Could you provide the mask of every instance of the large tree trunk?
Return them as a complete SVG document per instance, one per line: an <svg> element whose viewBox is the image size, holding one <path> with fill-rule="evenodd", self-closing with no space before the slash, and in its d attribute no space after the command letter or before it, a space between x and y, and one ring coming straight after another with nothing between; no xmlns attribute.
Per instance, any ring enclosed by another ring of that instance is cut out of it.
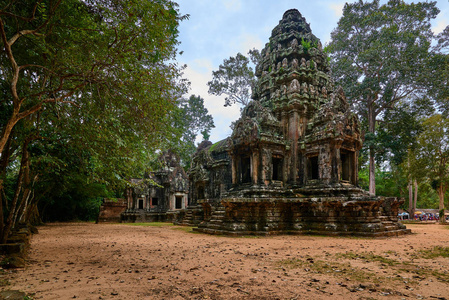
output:
<svg viewBox="0 0 449 300"><path fill-rule="evenodd" d="M2 153L5 148L6 148L14 127L17 122L19 121L16 115L13 115L4 126L2 132L1 130L0 139L0 153ZM15 114L16 114L15 110L14 113Z"/></svg>
<svg viewBox="0 0 449 300"><path fill-rule="evenodd" d="M26 223L28 223L35 226L42 225L42 221L40 217L37 205L37 201L33 201L33 202L30 206L27 211L27 215L25 217L26 219Z"/></svg>
<svg viewBox="0 0 449 300"><path fill-rule="evenodd" d="M7 179L6 178L6 169L8 165L11 153L13 152L11 148L11 139L12 135L10 135L8 140L4 148L3 147L3 152L0 151L1 154L0 159L0 237L4 236L3 235L4 229L4 208L7 204L7 200L6 195L4 188L4 184L3 180Z"/></svg>
<svg viewBox="0 0 449 300"><path fill-rule="evenodd" d="M416 210L417 205L418 191L418 184L416 178L414 181L414 193L413 210L413 215Z"/></svg>
<svg viewBox="0 0 449 300"><path fill-rule="evenodd" d="M414 218L413 201L413 189L412 180L410 180L408 185L409 195L409 215L411 219Z"/></svg>
<svg viewBox="0 0 449 300"><path fill-rule="evenodd" d="M439 212L443 211L443 215L441 216L440 214L440 223L445 223L444 208L444 198L445 188L443 183L440 183L440 186L438 187L439 205Z"/></svg>
<svg viewBox="0 0 449 300"><path fill-rule="evenodd" d="M369 192L372 196L376 194L375 181L375 150L373 145L370 145L369 152ZM373 105L372 105L370 100L368 100L369 105L368 106L368 120L369 126L368 130L374 137L375 129L375 113Z"/></svg>
<svg viewBox="0 0 449 300"><path fill-rule="evenodd" d="M18 202L21 192L26 171L29 165L28 161L29 159L29 154L27 150L28 145L30 140L26 140L23 145L21 162L20 169L17 181L16 190L9 209L8 215L4 224L3 230L2 234L0 238L0 243L6 243L7 239L14 224L14 220L16 219L18 211L17 206Z"/></svg>

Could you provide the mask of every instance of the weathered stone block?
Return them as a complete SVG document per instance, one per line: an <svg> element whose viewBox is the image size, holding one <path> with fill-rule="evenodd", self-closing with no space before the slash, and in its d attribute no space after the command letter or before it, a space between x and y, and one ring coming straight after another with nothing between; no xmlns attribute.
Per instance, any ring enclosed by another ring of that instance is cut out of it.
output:
<svg viewBox="0 0 449 300"><path fill-rule="evenodd" d="M23 243L9 243L5 244L0 244L0 253L5 254L19 254L23 255L23 254L25 250L25 244Z"/></svg>

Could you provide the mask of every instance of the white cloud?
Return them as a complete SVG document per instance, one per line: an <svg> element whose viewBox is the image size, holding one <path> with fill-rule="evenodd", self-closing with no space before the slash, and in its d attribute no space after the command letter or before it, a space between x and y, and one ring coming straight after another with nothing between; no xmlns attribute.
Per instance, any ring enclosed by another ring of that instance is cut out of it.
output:
<svg viewBox="0 0 449 300"><path fill-rule="evenodd" d="M210 60L206 59L196 59L186 65L188 65L184 72L184 77L188 79L192 83L190 93L201 96L204 100L204 104L214 119L215 128L212 129L210 139L212 142L216 142L225 138L231 134L230 126L232 122L239 118L240 114L240 110L238 106L234 105L230 107L224 107L224 96L215 96L208 94L208 87L207 82L212 79L212 74L213 66Z"/></svg>
<svg viewBox="0 0 449 300"><path fill-rule="evenodd" d="M447 20L446 20L442 19L444 20L439 20L436 25L436 26L433 27L432 30L435 34L438 34L442 32L448 25Z"/></svg>
<svg viewBox="0 0 449 300"><path fill-rule="evenodd" d="M332 3L329 5L330 9L334 12L335 16L340 18L343 14L343 10L345 3L346 2L342 2L340 3Z"/></svg>
<svg viewBox="0 0 449 300"><path fill-rule="evenodd" d="M246 55L249 50L255 48L259 50L259 51L263 49L264 44L260 38L258 36L245 33L240 35L237 39L237 40L240 45L237 47L241 50L239 50L242 54Z"/></svg>
<svg viewBox="0 0 449 300"><path fill-rule="evenodd" d="M224 0L223 3L225 7L228 11L238 11L240 10L242 5L240 0Z"/></svg>

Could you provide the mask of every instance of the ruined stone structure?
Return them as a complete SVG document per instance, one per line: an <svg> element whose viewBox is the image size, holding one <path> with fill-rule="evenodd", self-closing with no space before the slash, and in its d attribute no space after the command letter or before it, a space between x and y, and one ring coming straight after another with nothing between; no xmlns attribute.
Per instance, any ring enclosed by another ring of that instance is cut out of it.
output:
<svg viewBox="0 0 449 300"><path fill-rule="evenodd" d="M397 199L372 196L358 187L358 153L362 145L357 117L351 111L341 87L336 88L331 79L327 57L318 38L313 35L309 26L299 12L294 9L286 11L278 26L273 29L269 42L261 52L261 60L256 68L257 84L253 88L253 100L243 111L240 119L235 122L231 137L214 144L204 142L195 154L189 176L191 206L180 215L182 223L198 225L197 231L222 234L264 234L287 233L348 234L370 236L383 236L404 234L409 232L397 219L397 211L401 201Z"/></svg>
<svg viewBox="0 0 449 300"><path fill-rule="evenodd" d="M102 200L104 201L100 207L99 214L96 223L115 222L120 222L121 218L121 214L125 211L127 207L127 203L125 199L110 199L106 198Z"/></svg>
<svg viewBox="0 0 449 300"><path fill-rule="evenodd" d="M131 179L131 186L126 191L127 208L121 215L121 222L141 222L164 221L171 220L174 213L187 207L188 203L188 179L184 170L179 163L179 157L169 150L160 156L161 168L151 173L144 179Z"/></svg>

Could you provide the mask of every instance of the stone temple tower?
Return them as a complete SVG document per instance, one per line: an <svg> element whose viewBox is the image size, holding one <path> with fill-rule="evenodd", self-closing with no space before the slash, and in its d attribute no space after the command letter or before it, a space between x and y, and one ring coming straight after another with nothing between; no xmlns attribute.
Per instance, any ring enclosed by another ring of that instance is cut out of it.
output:
<svg viewBox="0 0 449 300"><path fill-rule="evenodd" d="M234 123L232 136L215 144L202 144L193 158L190 180L191 220L195 219L199 231L211 233L244 234L267 234L291 232L330 234L349 234L373 236L399 235L410 232L396 220L398 208L403 200L372 196L358 187L358 153L362 146L357 116L351 112L342 88L335 87L331 78L327 57L318 38L313 35L309 25L297 9L285 11L281 21L273 30L269 41L261 52L261 59L256 68L257 81L253 89L252 101L243 110L240 119ZM189 209L181 215L189 215Z"/></svg>
<svg viewBox="0 0 449 300"><path fill-rule="evenodd" d="M265 181L275 179L283 182L283 186L296 187L307 185L325 184L326 185L341 182L357 185L357 155L362 145L356 116L350 111L342 89L335 89L330 74L327 57L323 52L321 42L313 35L309 26L296 8L286 11L280 23L273 30L269 42L261 52L262 58L256 69L257 83L253 90L253 98L257 103L252 104L245 110L244 118L238 121L233 136L243 136L240 127L248 127L248 118L259 105L267 109L269 114L275 119L280 132L276 132L275 128L258 123L259 136L270 136L269 147L258 147L260 151L272 152L268 165L275 169L264 168L261 174L253 172L254 179ZM241 143L243 148L248 144L248 139L243 138ZM234 152L240 147L234 142ZM253 162L253 171L258 168L257 164ZM258 150L249 151L242 149L243 153L253 152ZM255 143L265 143L263 138Z"/></svg>

